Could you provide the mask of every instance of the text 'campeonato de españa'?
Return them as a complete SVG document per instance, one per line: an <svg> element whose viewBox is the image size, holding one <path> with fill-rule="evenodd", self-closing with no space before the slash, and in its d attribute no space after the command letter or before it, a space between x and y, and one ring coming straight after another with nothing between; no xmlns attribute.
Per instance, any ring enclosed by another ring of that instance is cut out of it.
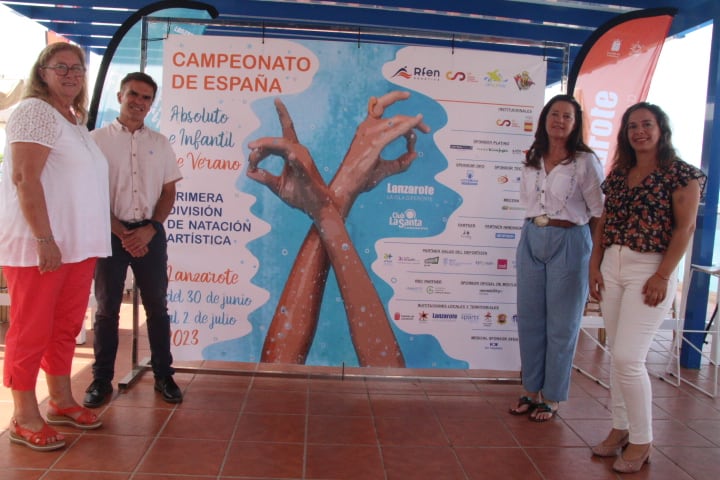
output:
<svg viewBox="0 0 720 480"><path fill-rule="evenodd" d="M246 92L283 93L282 79L273 73L282 73L285 78L289 72L309 72L312 67L312 61L309 57L281 55L263 55L232 53L218 53L208 52L200 53L179 51L172 54L172 63L175 68L202 69L242 70L242 74L238 75L192 74L184 74L174 73L172 77L171 88L176 89L218 91Z"/></svg>

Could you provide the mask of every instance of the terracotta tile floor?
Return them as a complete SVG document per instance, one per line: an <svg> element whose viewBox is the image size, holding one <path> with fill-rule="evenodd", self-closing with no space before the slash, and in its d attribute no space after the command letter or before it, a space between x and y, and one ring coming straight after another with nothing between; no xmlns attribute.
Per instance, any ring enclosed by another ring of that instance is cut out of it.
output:
<svg viewBox="0 0 720 480"><path fill-rule="evenodd" d="M4 480L54 480L323 479L392 480L513 479L611 479L621 477L611 472L611 459L592 458L589 446L601 440L609 428L608 391L590 378L574 370L570 401L563 403L557 419L540 425L505 413L520 390L514 379L496 380L497 372L390 372L393 378L381 378L382 371L348 370L344 379L337 368L294 368L289 372L261 370L259 366L219 363L181 364L175 378L185 393L184 404L166 405L153 390L151 373L143 374L130 388L115 394L111 402L97 410L105 424L100 430L84 432L62 428L70 442L64 450L41 454L8 442L6 429L13 411L8 389L0 388L0 477ZM720 474L720 399L712 399L683 383L679 388L653 378L655 449L651 465L633 478L680 480L686 479L715 480ZM578 348L576 365L606 381L608 355L583 335ZM91 378L91 332L86 343L77 347L73 375L75 394L79 399ZM130 350L131 338L130 305L123 311L121 352L117 368L119 382L131 369ZM667 357L653 351L649 358L650 370L663 372ZM139 359L147 356L145 329L141 324ZM37 394L44 399L47 394L41 377ZM402 379L396 373L417 375ZM431 373L441 378L426 378Z"/></svg>

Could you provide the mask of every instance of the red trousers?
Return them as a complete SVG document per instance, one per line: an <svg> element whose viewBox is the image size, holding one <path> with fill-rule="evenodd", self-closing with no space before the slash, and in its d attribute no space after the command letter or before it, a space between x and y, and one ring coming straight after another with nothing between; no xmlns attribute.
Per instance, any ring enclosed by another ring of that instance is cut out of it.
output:
<svg viewBox="0 0 720 480"><path fill-rule="evenodd" d="M6 387L20 391L34 390L40 367L49 375L61 376L70 374L77 336L81 329L87 308L96 259L92 258L77 263L63 264L57 271L40 274L38 267L13 267L3 266L3 272L7 280L10 303L10 325L6 334L3 382Z"/></svg>

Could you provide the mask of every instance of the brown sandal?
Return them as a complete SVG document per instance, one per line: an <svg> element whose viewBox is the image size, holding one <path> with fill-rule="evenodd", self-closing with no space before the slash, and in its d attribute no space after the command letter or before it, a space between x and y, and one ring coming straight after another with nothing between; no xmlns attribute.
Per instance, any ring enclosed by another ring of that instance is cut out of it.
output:
<svg viewBox="0 0 720 480"><path fill-rule="evenodd" d="M521 396L518 400L517 404L514 408L510 408L509 411L510 414L519 416L520 415L530 414L537 408L538 404L535 400L527 396ZM522 408L527 407L528 408Z"/></svg>
<svg viewBox="0 0 720 480"><path fill-rule="evenodd" d="M551 406L544 402L542 402L537 404L533 412L529 417L530 420L536 422L545 422L550 420L554 417L557 412L559 408L553 409ZM543 414L548 414L549 412L549 416L541 418L537 416Z"/></svg>

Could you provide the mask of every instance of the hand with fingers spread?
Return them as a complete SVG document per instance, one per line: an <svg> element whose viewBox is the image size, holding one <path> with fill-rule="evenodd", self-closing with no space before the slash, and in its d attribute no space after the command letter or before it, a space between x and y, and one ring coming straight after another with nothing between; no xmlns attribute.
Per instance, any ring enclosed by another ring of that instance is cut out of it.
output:
<svg viewBox="0 0 720 480"><path fill-rule="evenodd" d="M415 146L416 138L415 129L425 133L431 131L419 115L412 117L400 115L387 119L382 117L386 108L399 100L407 99L410 93L395 91L378 98L372 97L368 105L368 116L358 128L350 147L328 189L329 197L334 207L335 221L342 221L349 211L354 201L361 192L370 190L385 178L407 169L416 157ZM329 268L329 259L317 229L314 225L306 236L280 298L263 347L262 362L304 363L316 330L320 307ZM353 336L353 340L361 365L382 363L394 366L402 366L402 358L398 348L396 356L382 352L374 361L364 351L373 349L362 341L358 333L364 324L360 318L349 314L348 318ZM283 104L278 100L276 105L283 132L283 140L297 144L297 137L289 115ZM396 159L391 161L383 160L380 155L386 146L400 136L405 136L407 151ZM282 175L275 177L257 170L257 161L247 171L251 178L262 177L261 183L269 183L276 193L287 187L280 187ZM393 336L383 308L382 317L385 324L378 326L387 338ZM367 291L378 297L366 271L358 273L370 287ZM250 148L257 146L253 141ZM301 297L304 302L296 302ZM348 242L348 251L352 245Z"/></svg>
<svg viewBox="0 0 720 480"><path fill-rule="evenodd" d="M310 153L303 145L299 143L286 108L280 100L276 100L275 104L281 119L287 119L283 124L283 137L266 137L253 141L248 144L251 151L248 161L247 173L248 177L266 186L281 199L289 205L307 213L314 219L318 211L323 205L331 202L327 187L318 170ZM260 163L270 155L281 156L285 161L281 174L276 176L266 170L259 167Z"/></svg>
<svg viewBox="0 0 720 480"><path fill-rule="evenodd" d="M307 149L294 141L294 135L288 135L286 130L284 138L262 138L248 144L251 149L248 166L248 176L268 187L289 205L302 210L309 215L320 232L320 239L334 267L350 326L351 335L361 364L377 366L402 366L404 362L381 302L345 228L342 217L329 197L328 190ZM285 162L281 174L276 176L258 166L269 155L281 156ZM279 100L276 104L279 111L285 110Z"/></svg>
<svg viewBox="0 0 720 480"><path fill-rule="evenodd" d="M414 116L397 115L389 119L382 117L386 108L401 100L409 98L409 92L393 91L379 98L373 97L369 100L367 117L359 126L348 150L330 185L339 208L345 209L345 216L358 195L364 191L369 191L386 178L407 170L416 157L415 146L417 138L416 129L423 133L430 133L430 128L424 122L421 114ZM394 160L384 160L381 156L382 151L393 141L402 136L406 138L406 152Z"/></svg>

